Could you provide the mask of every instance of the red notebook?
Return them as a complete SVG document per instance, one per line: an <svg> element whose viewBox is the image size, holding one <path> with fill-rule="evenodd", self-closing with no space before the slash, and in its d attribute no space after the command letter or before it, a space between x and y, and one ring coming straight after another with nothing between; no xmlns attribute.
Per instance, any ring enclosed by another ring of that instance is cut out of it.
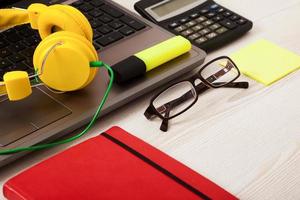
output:
<svg viewBox="0 0 300 200"><path fill-rule="evenodd" d="M204 177L167 155L150 145L130 134L118 127L114 127L99 135L60 153L32 167L9 180L3 187L4 196L10 200L170 200L188 200L211 199L236 200L237 198Z"/></svg>

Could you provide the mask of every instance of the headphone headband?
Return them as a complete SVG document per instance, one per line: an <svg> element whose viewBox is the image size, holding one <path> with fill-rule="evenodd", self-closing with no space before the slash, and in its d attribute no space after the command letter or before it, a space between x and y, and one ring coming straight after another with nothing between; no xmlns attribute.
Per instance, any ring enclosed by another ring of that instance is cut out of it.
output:
<svg viewBox="0 0 300 200"><path fill-rule="evenodd" d="M34 77L38 76L42 83L52 89L64 92L73 91L81 89L88 85L94 78L98 70L95 68L90 68L89 62L98 60L98 54L92 44L93 34L92 29L88 21L82 13L76 9L68 5L56 5L48 6L37 3L29 5L28 9L0 9L0 29L13 27L14 26L29 23L33 29L37 29L42 40L35 50L33 57L34 68L37 73ZM34 76L28 76L27 72L11 71L4 74L4 81L0 83L0 96L6 93L10 100L20 100L30 95L31 91L30 79Z"/></svg>
<svg viewBox="0 0 300 200"><path fill-rule="evenodd" d="M16 9L0 9L0 30L5 29L18 25L25 24L30 22L29 18L29 14L27 10L23 9L19 9L15 8Z"/></svg>

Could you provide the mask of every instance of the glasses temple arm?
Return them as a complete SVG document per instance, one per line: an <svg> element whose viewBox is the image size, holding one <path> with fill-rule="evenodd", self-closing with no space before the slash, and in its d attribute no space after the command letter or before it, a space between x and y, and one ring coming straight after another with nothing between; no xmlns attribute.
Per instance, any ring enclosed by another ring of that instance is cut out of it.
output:
<svg viewBox="0 0 300 200"><path fill-rule="evenodd" d="M235 67L231 64L229 64L227 63L225 67L217 72L206 79L207 81L212 83L213 82L218 79L218 78L222 76L232 69L233 68Z"/></svg>
<svg viewBox="0 0 300 200"><path fill-rule="evenodd" d="M161 124L160 129L161 130L164 132L166 132L168 129L168 121L170 120L166 119L169 117L171 109L172 109L172 107L169 103L166 107L165 114L165 119L163 119Z"/></svg>
<svg viewBox="0 0 300 200"><path fill-rule="evenodd" d="M249 87L249 83L245 81L241 81L243 82L233 82L226 85L223 87L230 88L235 88L248 89ZM218 82L213 84L216 85L220 84L221 85L225 83L222 82Z"/></svg>

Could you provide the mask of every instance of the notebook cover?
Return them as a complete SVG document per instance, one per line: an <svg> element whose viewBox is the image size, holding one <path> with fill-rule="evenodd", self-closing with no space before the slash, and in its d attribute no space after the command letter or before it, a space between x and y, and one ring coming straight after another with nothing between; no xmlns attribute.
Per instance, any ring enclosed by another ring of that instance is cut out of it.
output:
<svg viewBox="0 0 300 200"><path fill-rule="evenodd" d="M6 182L3 189L4 196L10 200L31 200L35 199L52 200L72 199L73 200L139 200L164 200L168 199L181 200L211 199L234 200L237 198L204 177L167 155L150 145L130 134L118 127L114 127L100 135L68 149L28 169L16 176Z"/></svg>

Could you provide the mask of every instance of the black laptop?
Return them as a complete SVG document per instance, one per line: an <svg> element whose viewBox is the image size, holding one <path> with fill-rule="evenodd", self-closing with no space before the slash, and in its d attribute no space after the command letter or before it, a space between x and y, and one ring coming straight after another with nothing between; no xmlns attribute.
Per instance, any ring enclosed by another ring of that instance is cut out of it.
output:
<svg viewBox="0 0 300 200"><path fill-rule="evenodd" d="M0 96L0 150L18 147L28 146L53 141L64 135L73 131L89 122L97 107L107 86L109 76L105 70L100 70L96 78L91 85L81 91L62 94L56 94L41 86L33 90L33 94L25 100L17 102L9 102L5 96ZM111 1L97 0L84 0L80 1L67 1L68 3L82 11L90 22L94 31L94 45L98 51L102 60L111 65L139 51L172 37L170 33L147 21ZM194 47L189 53L178 58L125 85L114 85L113 89L105 106L101 115L102 116L124 105L133 106L127 103L152 90L180 76L198 66L204 61L205 53L199 49ZM0 31L0 81L2 81L3 74L9 71L18 70L24 70L33 74L32 60L32 56L37 45L40 41L37 31L31 29L29 25L22 25L6 30ZM36 2L48 4L60 3L65 4L65 1L30 0L10 1L0 0L0 8L11 7L27 8L31 3ZM26 153L20 153L18 154L0 156L0 167L12 161Z"/></svg>

